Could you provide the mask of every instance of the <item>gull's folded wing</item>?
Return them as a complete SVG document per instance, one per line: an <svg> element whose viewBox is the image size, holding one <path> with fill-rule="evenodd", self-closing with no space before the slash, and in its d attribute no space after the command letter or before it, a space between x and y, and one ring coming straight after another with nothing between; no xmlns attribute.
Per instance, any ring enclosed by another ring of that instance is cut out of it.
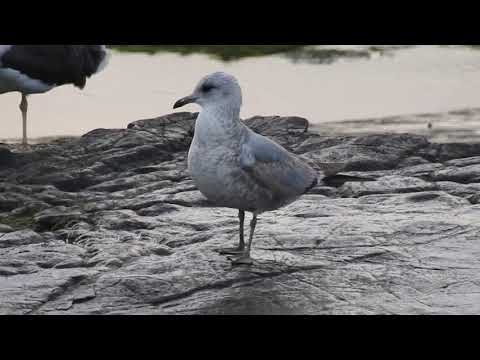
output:
<svg viewBox="0 0 480 360"><path fill-rule="evenodd" d="M274 142L262 136L252 132L247 142L243 145L241 154L239 159L241 168L245 171L261 186L271 191L276 198L287 198L299 196L305 193L317 184L317 173L309 166L295 156L291 154L282 147Z"/></svg>

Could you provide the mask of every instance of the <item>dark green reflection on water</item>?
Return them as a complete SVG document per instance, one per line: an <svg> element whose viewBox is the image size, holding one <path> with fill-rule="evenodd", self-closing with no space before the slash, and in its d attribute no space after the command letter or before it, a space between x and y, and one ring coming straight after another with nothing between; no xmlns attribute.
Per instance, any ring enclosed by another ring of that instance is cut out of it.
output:
<svg viewBox="0 0 480 360"><path fill-rule="evenodd" d="M285 53L291 51L304 47L306 45L110 45L110 47L119 51L132 52L139 52L153 54L160 52L175 52L183 55L187 55L201 53L211 55L224 61L230 61L246 57L263 56L281 53Z"/></svg>
<svg viewBox="0 0 480 360"><path fill-rule="evenodd" d="M244 58L264 56L279 54L284 56L295 62L300 61L304 61L314 63L330 63L340 58L369 58L373 51L380 51L376 47L368 46L364 48L351 50L341 49L336 49L329 47L306 45L111 45L110 47L116 50L124 52L138 52L152 54L163 52L174 52L182 55L201 54L206 54L223 61L227 62L237 60Z"/></svg>
<svg viewBox="0 0 480 360"><path fill-rule="evenodd" d="M154 54L162 52L174 52L182 55L201 54L206 54L223 61L227 62L241 59L243 58L265 56L277 54L284 56L294 62L306 62L318 64L328 64L342 58L359 59L364 58L368 59L375 55L379 56L392 55L395 51L406 48L418 46L419 45L365 45L353 46L352 48L338 47L330 45L109 45L110 48L123 52L137 52L150 54ZM478 50L479 45L465 45ZM459 46L457 45L446 45L449 46Z"/></svg>

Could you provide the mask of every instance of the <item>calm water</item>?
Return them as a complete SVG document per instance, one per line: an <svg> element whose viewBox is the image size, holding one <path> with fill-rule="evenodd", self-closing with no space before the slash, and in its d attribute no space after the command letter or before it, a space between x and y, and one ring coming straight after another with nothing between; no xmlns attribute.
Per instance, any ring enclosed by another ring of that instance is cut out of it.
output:
<svg viewBox="0 0 480 360"><path fill-rule="evenodd" d="M68 86L57 88L47 94L30 96L28 132L29 138L65 135L80 135L96 128L121 128L136 120L154 117L173 112L172 105L179 98L189 94L198 80L206 74L219 70L231 73L240 80L244 93L243 117L258 115L293 115L305 117L313 123L332 122L344 120L428 112L443 112L458 109L480 107L480 51L462 47L417 46L410 48L400 48L384 54L371 52L369 57L352 57L342 58L329 64L321 64L305 61L295 61L283 55L251 58L225 63L206 55L195 55L183 56L172 53L147 54L112 52L110 64L102 73L90 79L84 91ZM18 139L21 135L21 117L18 108L20 94L14 93L0 96L1 122L0 139ZM179 111L199 111L195 105L189 105ZM350 49L356 48L343 45L333 48Z"/></svg>

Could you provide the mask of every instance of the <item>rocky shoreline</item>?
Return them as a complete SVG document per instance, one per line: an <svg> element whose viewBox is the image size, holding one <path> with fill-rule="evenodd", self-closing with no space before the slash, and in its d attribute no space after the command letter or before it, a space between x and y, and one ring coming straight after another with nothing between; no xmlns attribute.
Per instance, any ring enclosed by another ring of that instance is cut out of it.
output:
<svg viewBox="0 0 480 360"><path fill-rule="evenodd" d="M480 310L480 224L480 143L431 143L425 136L404 134L323 136L309 131L308 120L292 117L256 117L245 121L252 129L277 141L306 160L319 172L320 182L310 193L288 207L261 216L252 253L257 262L253 267L232 267L228 259L216 253L216 248L232 244L237 240L237 215L235 210L212 207L196 189L186 170L186 156L193 133L196 113L176 113L154 119L136 121L124 129L97 129L79 138L59 139L47 144L36 144L29 153L16 152L13 145L0 146L0 314L477 314Z"/></svg>

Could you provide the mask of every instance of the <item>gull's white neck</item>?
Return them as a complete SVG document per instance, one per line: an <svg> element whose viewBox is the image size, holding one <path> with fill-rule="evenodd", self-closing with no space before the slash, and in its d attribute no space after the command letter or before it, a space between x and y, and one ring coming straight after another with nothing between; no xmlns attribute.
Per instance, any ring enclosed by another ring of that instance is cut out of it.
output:
<svg viewBox="0 0 480 360"><path fill-rule="evenodd" d="M224 143L230 139L238 137L238 135L242 130L242 124L239 119L240 111L240 107L229 104L217 104L213 105L205 105L197 118L195 129L194 141L201 145L217 146L220 143Z"/></svg>

